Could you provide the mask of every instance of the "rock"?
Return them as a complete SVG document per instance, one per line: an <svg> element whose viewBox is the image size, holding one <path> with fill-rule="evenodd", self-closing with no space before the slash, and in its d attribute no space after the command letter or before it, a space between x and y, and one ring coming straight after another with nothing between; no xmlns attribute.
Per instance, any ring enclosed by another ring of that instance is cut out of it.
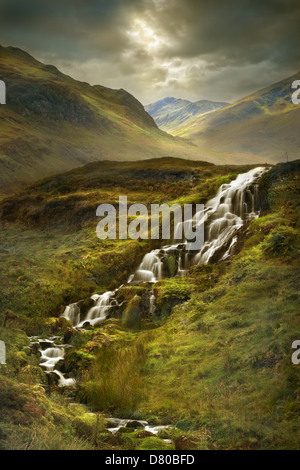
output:
<svg viewBox="0 0 300 470"><path fill-rule="evenodd" d="M52 371L47 373L48 384L49 386L53 386L53 385L57 386L59 381L59 375Z"/></svg>
<svg viewBox="0 0 300 470"><path fill-rule="evenodd" d="M40 346L39 342L31 342L29 346L31 350L32 354L36 355L40 355Z"/></svg>
<svg viewBox="0 0 300 470"><path fill-rule="evenodd" d="M143 424L138 421L134 421L136 420L127 422L126 427L128 428L132 428L136 429L138 428L142 428L144 427Z"/></svg>
<svg viewBox="0 0 300 470"><path fill-rule="evenodd" d="M53 341L52 341L41 339L40 341L39 339L39 344L42 350L45 350L49 348L53 347Z"/></svg>
<svg viewBox="0 0 300 470"><path fill-rule="evenodd" d="M57 333L62 332L67 328L72 326L71 322L66 318L64 317L58 317L60 318L55 318L51 323L51 330L53 334Z"/></svg>
<svg viewBox="0 0 300 470"><path fill-rule="evenodd" d="M96 304L92 298L86 298L88 299L80 300L81 301L77 302L77 306L80 308L81 318L84 318L89 310Z"/></svg>
<svg viewBox="0 0 300 470"><path fill-rule="evenodd" d="M78 335L78 330L73 329L75 328L69 327L65 330L63 338L64 343L68 343L77 333Z"/></svg>
<svg viewBox="0 0 300 470"><path fill-rule="evenodd" d="M150 437L156 437L155 434L154 434L149 431L145 430L140 430L142 431L138 431L136 435L135 436L135 437L143 439L143 438Z"/></svg>
<svg viewBox="0 0 300 470"><path fill-rule="evenodd" d="M120 427L117 432L118 433L129 433L133 431L133 429L132 428L124 427Z"/></svg>
<svg viewBox="0 0 300 470"><path fill-rule="evenodd" d="M174 256L168 256L163 259L163 264L166 271L169 277L174 277L176 274L178 269L178 265L177 261Z"/></svg>
<svg viewBox="0 0 300 470"><path fill-rule="evenodd" d="M140 323L142 315L141 303L142 299L139 295L135 295L129 302L122 316L122 324L127 327L131 328L136 327L138 327Z"/></svg>

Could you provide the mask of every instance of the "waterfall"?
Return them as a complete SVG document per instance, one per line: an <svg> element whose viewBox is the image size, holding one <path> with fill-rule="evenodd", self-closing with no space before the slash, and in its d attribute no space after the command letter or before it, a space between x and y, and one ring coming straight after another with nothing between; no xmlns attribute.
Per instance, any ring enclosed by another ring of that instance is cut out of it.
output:
<svg viewBox="0 0 300 470"><path fill-rule="evenodd" d="M42 367L44 367L49 371L53 371L55 366L60 360L64 358L64 348L52 347L45 350L46 351L41 351L41 360L40 362Z"/></svg>
<svg viewBox="0 0 300 470"><path fill-rule="evenodd" d="M145 255L137 270L129 278L127 284L145 282L155 282L168 276L165 265L165 260L171 256L175 261L175 274L182 277L191 266L201 263L207 263L213 260L224 260L233 255L238 238L238 230L248 221L259 216L260 204L258 185L259 177L267 170L264 168L257 168L238 176L235 180L228 184L221 185L216 196L208 201L203 211L197 214L190 220L185 223L195 227L195 219L198 224L204 224L205 230L204 244L198 252L187 250L187 240L182 240L178 243L153 250ZM110 312L111 307L117 304L115 297L116 291L108 291L101 295L92 296L95 304L88 312L84 319L80 318L80 309L77 302L67 306L62 316L70 320L73 326L82 328L87 321L92 325L96 325L106 319ZM149 306L151 310L155 309L155 300L152 295ZM179 223L175 230L175 234L179 227Z"/></svg>
<svg viewBox="0 0 300 470"><path fill-rule="evenodd" d="M91 297L94 300L95 304L88 312L85 319L80 323L77 324L78 327L82 327L87 320L93 326L99 323L106 319L108 313L112 305L116 304L110 300L114 298L116 291L108 291L101 295L95 295Z"/></svg>
<svg viewBox="0 0 300 470"><path fill-rule="evenodd" d="M73 326L76 326L80 321L80 309L77 304L78 303L74 303L69 305L65 308L64 314L63 312L62 317L63 317L69 320Z"/></svg>
<svg viewBox="0 0 300 470"><path fill-rule="evenodd" d="M153 293L150 297L149 306L149 310L150 314L153 314L155 312L156 308L156 298L154 294Z"/></svg>
<svg viewBox="0 0 300 470"><path fill-rule="evenodd" d="M129 278L126 284L145 282L155 282L168 276L165 265L166 258L173 257L176 263L175 274L182 277L191 266L201 263L207 263L213 260L224 260L233 255L238 238L237 234L239 229L248 221L259 216L260 202L258 187L258 180L267 169L262 167L253 169L246 173L238 175L236 179L228 184L222 184L216 196L207 202L203 211L194 215L192 219L185 222L193 227L197 224L204 224L205 231L204 244L198 252L187 249L187 240L182 240L177 243L153 250L145 255L137 270ZM112 307L118 304L115 298L117 290L105 292L101 295L95 295L91 297L96 304L89 310L84 319L80 318L80 309L77 302L67 306L62 316L70 320L74 327L83 328L86 321L93 326L105 320L109 314ZM149 308L155 310L155 299L151 295ZM175 228L175 233L179 233L181 221Z"/></svg>
<svg viewBox="0 0 300 470"><path fill-rule="evenodd" d="M159 256L161 250L157 249L159 250L154 250L146 254L143 259L140 265L135 273L133 278L135 281L148 282L154 282L162 278L162 272L163 264Z"/></svg>
<svg viewBox="0 0 300 470"><path fill-rule="evenodd" d="M63 374L59 371L58 370L54 370L53 373L54 373L59 377L58 386L61 387L73 387L77 384L76 383L75 379L71 378L65 378Z"/></svg>
<svg viewBox="0 0 300 470"><path fill-rule="evenodd" d="M266 170L265 168L256 168L244 174L240 174L236 179L229 184L224 184L220 187L216 197L207 202L204 215L205 235L205 242L203 246L192 260L192 264L207 263L219 252L221 254L218 259L225 259L232 254L233 248L237 241L237 237L233 237L244 224L244 223L258 217L260 209L259 200L258 186L257 182L259 178ZM222 250L227 250L222 256Z"/></svg>
<svg viewBox="0 0 300 470"><path fill-rule="evenodd" d="M221 185L216 196L207 202L203 211L196 214L187 223L191 228L197 224L203 224L205 229L205 240L201 249L197 252L187 250L187 241L183 240L178 244L163 247L146 254L136 272L130 276L128 282L136 281L149 282L154 282L168 276L164 272L164 259L173 255L177 263L177 274L182 277L190 267L197 264L210 262L214 258L219 259L225 259L233 254L237 239L236 232L248 221L259 216L260 204L258 186L258 180L267 168L256 168L244 174L240 174L235 180L228 184ZM181 222L175 227L175 233L180 231Z"/></svg>
<svg viewBox="0 0 300 470"><path fill-rule="evenodd" d="M201 263L205 263L226 259L235 253L235 247L238 240L238 232L245 223L259 216L260 208L260 197L258 187L259 177L268 169L264 168L256 168L244 174L240 174L235 180L228 184L221 185L216 196L208 201L201 213L195 214L193 218L187 222L192 228L197 224L204 224L205 231L204 244L198 252L186 249L188 245L186 240L154 250L146 254L138 268L128 279L127 284L146 282L155 282L166 277L170 277L170 273L166 272L166 261L168 257L173 257L175 261L175 275L183 276L189 267ZM83 320L81 317L80 302L70 304L65 309L62 316L70 321L73 327L84 328L86 322L93 326L105 320L110 313L112 307L119 306L116 297L118 289L114 291L108 291L101 295L95 294L91 298L94 302L94 306L90 308ZM54 342L57 337L53 337L48 340L40 339L36 341L37 337L31 337L30 347L41 352L40 365L45 368L48 374L55 373L58 377L58 385L62 387L75 385L75 379L67 378L59 371L55 367L58 362L64 358L66 349L73 346L65 345L55 345ZM152 293L149 299L149 313L155 313L155 297ZM175 230L175 234L179 227L179 223Z"/></svg>
<svg viewBox="0 0 300 470"><path fill-rule="evenodd" d="M30 341L29 345L35 355L37 352L41 352L40 362L40 366L44 368L47 375L52 374L56 374L58 377L58 387L74 387L76 383L75 379L71 378L65 378L64 374L56 369L55 370L56 365L59 361L64 359L65 355L65 350L72 347L72 346L65 344L57 345L53 342L56 340L61 338L54 335L51 339L39 339L36 337L29 337Z"/></svg>

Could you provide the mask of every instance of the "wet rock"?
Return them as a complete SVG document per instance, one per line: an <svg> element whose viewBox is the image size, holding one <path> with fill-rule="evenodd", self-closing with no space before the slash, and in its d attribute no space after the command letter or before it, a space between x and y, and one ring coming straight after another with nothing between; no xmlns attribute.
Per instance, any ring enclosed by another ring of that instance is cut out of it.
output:
<svg viewBox="0 0 300 470"><path fill-rule="evenodd" d="M49 348L53 347L53 341L52 341L45 339L46 340L43 339L39 340L39 344L42 350L45 350Z"/></svg>
<svg viewBox="0 0 300 470"><path fill-rule="evenodd" d="M77 305L80 309L81 318L83 319L86 315L87 313L95 304L94 300L91 298L86 298L88 299L80 300L81 301L77 302Z"/></svg>
<svg viewBox="0 0 300 470"><path fill-rule="evenodd" d="M64 343L66 343L70 342L72 338L78 334L78 330L73 329L75 328L69 327L65 330L63 338Z"/></svg>
<svg viewBox="0 0 300 470"><path fill-rule="evenodd" d="M127 428L131 428L135 429L142 428L144 427L142 423L138 421L132 420L134 421L128 421L126 425Z"/></svg>
<svg viewBox="0 0 300 470"><path fill-rule="evenodd" d="M134 327L138 327L140 324L141 319L142 315L141 303L142 299L139 295L135 295L129 302L122 316L122 322L125 326L130 328Z"/></svg>
<svg viewBox="0 0 300 470"><path fill-rule="evenodd" d="M60 317L56 319L51 323L51 330L53 334L60 332L62 332L67 328L72 326L71 322L66 318L64 317Z"/></svg>
<svg viewBox="0 0 300 470"><path fill-rule="evenodd" d="M31 342L29 346L31 350L32 354L36 355L40 355L41 354L40 351L40 346L39 342Z"/></svg>
<svg viewBox="0 0 300 470"><path fill-rule="evenodd" d="M58 386L59 380L59 375L52 371L47 373L48 385L51 386Z"/></svg>

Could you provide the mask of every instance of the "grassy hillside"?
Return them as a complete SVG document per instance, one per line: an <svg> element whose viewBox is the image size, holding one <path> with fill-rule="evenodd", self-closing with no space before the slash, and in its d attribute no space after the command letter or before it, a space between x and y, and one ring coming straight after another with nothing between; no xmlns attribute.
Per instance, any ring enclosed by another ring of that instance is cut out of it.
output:
<svg viewBox="0 0 300 470"><path fill-rule="evenodd" d="M214 195L219 186L230 181L250 167L223 166L165 158L156 160L132 163L99 162L41 181L15 196L1 201L0 294L0 337L8 346L7 366L0 368L1 389L0 444L1 448L140 449L263 449L298 448L300 368L291 362L291 343L300 337L299 306L299 239L300 217L299 181L300 173L299 161L276 166L262 178L260 185L268 200L269 208L250 224L239 254L228 263L194 266L185 279L169 278L153 285L157 306L155 316L143 309L143 299L153 287L147 284L120 288L119 298L124 304L123 311L108 319L99 327L76 333L67 321L58 318L66 304L119 286L139 263L144 253L157 245L138 241L101 241L96 238L95 208L102 202L116 203L119 194L127 195L129 202L203 202ZM72 346L61 369L78 380L76 394L53 387L47 388L38 357L30 354L26 333L41 336L62 335ZM116 416L145 419L154 424L172 424L176 428L162 431L156 438L140 431L122 430L113 436L105 429L104 418L106 413ZM69 398L83 402L84 406L71 406ZM140 322L131 322L138 312ZM171 438L172 444L162 440Z"/></svg>
<svg viewBox="0 0 300 470"><path fill-rule="evenodd" d="M218 167L205 162L193 162L180 159L164 158L131 163L127 162L96 162L68 172L45 179L14 196L3 200L0 204L1 235L0 264L0 312L10 309L37 324L37 318L44 319L49 315L56 316L62 312L65 305L87 296L98 288L101 293L105 289L118 287L139 263L145 250L149 249L149 244L146 240L142 244L131 240L110 240L100 241L95 234L97 222L96 209L100 203L118 204L119 195L127 195L129 204L142 201L149 206L154 202L163 202L188 198L192 201L202 202L213 195L225 177L233 177L240 171L240 167Z"/></svg>
<svg viewBox="0 0 300 470"><path fill-rule="evenodd" d="M286 160L286 152L288 152L290 161L299 158L299 148L300 144L298 128L300 117L300 106L292 103L291 99L293 91L291 87L294 80L300 80L300 71L297 74L246 97L222 109L190 122L178 129L174 134L183 137L188 138L198 145L202 152L209 151L209 155L226 162L226 158L239 160L247 157L252 162L253 156L260 157L275 162Z"/></svg>
<svg viewBox="0 0 300 470"><path fill-rule="evenodd" d="M149 105L145 106L145 110L152 116L159 128L175 136L182 127L204 115L222 108L228 105L228 103L222 102L217 102L206 100L200 100L196 102L168 97L170 98L165 98Z"/></svg>
<svg viewBox="0 0 300 470"><path fill-rule="evenodd" d="M40 63L24 51L10 47L0 47L0 78L6 83L7 95L7 104L1 106L0 123L0 194L4 194L23 184L27 184L50 174L54 174L82 165L87 162L106 159L115 160L136 160L167 155L188 158L199 158L199 153L193 145L162 132L137 100L124 90L114 90L77 81L61 73L53 66Z"/></svg>

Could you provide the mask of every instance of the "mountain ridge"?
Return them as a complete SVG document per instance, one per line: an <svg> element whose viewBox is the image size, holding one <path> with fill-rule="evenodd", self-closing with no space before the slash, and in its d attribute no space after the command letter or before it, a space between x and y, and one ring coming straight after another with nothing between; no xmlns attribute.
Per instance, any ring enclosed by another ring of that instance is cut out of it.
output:
<svg viewBox="0 0 300 470"><path fill-rule="evenodd" d="M209 100L200 100L193 102L189 100L171 97L167 97L145 106L145 110L152 116L159 128L173 134L184 125L203 115L214 111L228 105L228 103L222 102L217 102Z"/></svg>
<svg viewBox="0 0 300 470"><path fill-rule="evenodd" d="M297 122L300 123L300 106L292 103L291 98L294 91L291 87L294 80L300 80L300 71L296 74L257 91L219 110L188 123L177 130L176 135L187 138L195 143L204 151L208 149L213 152L220 152L236 154L243 152L269 159L274 162L282 161L287 151L293 160L299 158L299 152L300 140Z"/></svg>
<svg viewBox="0 0 300 470"><path fill-rule="evenodd" d="M6 104L0 107L0 193L8 193L44 177L71 169L92 161L107 159L112 160L144 159L169 155L175 157L200 159L199 152L193 144L180 138L176 138L160 130L139 101L123 89L115 90L98 85L93 86L85 82L80 82L59 71L55 66L43 64L26 52L17 48L0 46L0 77L6 84Z"/></svg>

